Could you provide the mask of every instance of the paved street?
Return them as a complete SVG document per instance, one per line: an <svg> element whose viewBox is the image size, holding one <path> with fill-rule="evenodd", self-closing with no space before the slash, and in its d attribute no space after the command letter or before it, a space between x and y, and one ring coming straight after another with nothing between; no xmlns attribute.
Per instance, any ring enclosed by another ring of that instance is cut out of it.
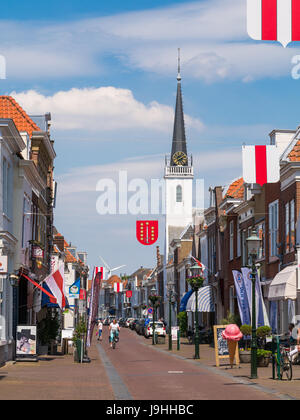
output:
<svg viewBox="0 0 300 420"><path fill-rule="evenodd" d="M239 400L290 399L300 397L297 388L300 377L300 370L295 367L295 378L292 382L284 381L279 382L271 379L271 368L262 368L258 370L259 379L251 382L249 378L249 365L241 365L240 369L229 369L226 364L217 369L214 365L214 350L205 344L200 346L200 361L193 360L194 346L182 344L179 353L174 345L172 353L167 350L167 344L153 347L150 341L128 329L121 329L121 338L115 350L110 348L108 342L108 328L105 327L101 345L94 337L89 353L91 363L75 364L72 355L42 356L38 363L9 363L0 369L0 400L89 400L226 400L230 399Z"/></svg>
<svg viewBox="0 0 300 420"><path fill-rule="evenodd" d="M176 400L234 399L245 399L249 400L262 399L276 399L276 395L254 389L252 385L247 385L240 383L233 377L226 373L220 375L201 367L190 358L186 360L176 358L166 352L159 351L160 345L153 349L151 345L151 340L147 340L128 329L121 329L121 337L116 350L110 349L107 342L107 329L105 329L103 342L101 345L109 359L117 371L133 399L142 400L146 399L155 400L159 399Z"/></svg>

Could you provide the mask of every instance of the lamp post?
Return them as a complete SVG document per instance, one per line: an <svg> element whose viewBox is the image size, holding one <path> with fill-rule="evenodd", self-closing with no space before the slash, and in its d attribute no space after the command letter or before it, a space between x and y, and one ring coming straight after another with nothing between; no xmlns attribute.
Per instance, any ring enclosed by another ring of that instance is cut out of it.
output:
<svg viewBox="0 0 300 420"><path fill-rule="evenodd" d="M169 306L169 329L168 333L169 343L168 342L169 348L167 349L172 350L172 305L173 301L172 301L175 295L174 289L175 283L171 282L169 282L167 286L168 286L168 290Z"/></svg>
<svg viewBox="0 0 300 420"><path fill-rule="evenodd" d="M252 292L252 327L251 350L251 379L257 379L257 333L256 328L257 330L256 319L256 279L257 269L255 263L259 252L261 240L257 235L257 231L253 230L251 236L246 239L248 248L248 254L251 259L251 270Z"/></svg>
<svg viewBox="0 0 300 420"><path fill-rule="evenodd" d="M158 297L156 294L157 291L154 285L153 288L151 290L151 294L149 297L149 299L152 305L153 309L152 329L152 345L154 345L156 344L155 339L155 330L156 312L156 306L159 299L159 295Z"/></svg>
<svg viewBox="0 0 300 420"><path fill-rule="evenodd" d="M200 359L199 342L199 329L198 308L198 290L202 287L204 279L201 274L201 270L200 266L196 264L196 265L193 266L189 268L191 275L187 280L195 294L195 354L194 358L196 359Z"/></svg>
<svg viewBox="0 0 300 420"><path fill-rule="evenodd" d="M9 282L13 289L13 328L13 336L16 343L17 337L17 328L19 316L19 296L18 289L20 278L20 276L15 274L8 274L7 278L8 278ZM14 357L16 357L16 347L15 345L14 353Z"/></svg>

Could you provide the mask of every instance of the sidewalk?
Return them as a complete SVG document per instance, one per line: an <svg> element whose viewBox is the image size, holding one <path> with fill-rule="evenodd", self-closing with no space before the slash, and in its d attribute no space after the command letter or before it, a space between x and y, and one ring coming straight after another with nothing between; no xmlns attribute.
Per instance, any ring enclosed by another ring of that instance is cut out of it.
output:
<svg viewBox="0 0 300 420"><path fill-rule="evenodd" d="M250 364L240 364L239 367L234 366L232 370L226 359L224 360L220 360L220 367L216 367L215 354L215 349L206 344L200 344L200 360L194 360L195 346L188 343L186 337L181 339L180 351L177 350L177 342L173 342L172 351L168 351L168 337L167 335L165 344L159 344L154 347L181 357L201 364L213 369L217 372L224 372L237 378L263 387L273 391L275 394L278 393L289 396L293 398L300 399L300 365L293 365L293 377L292 381L285 380L281 381L272 379L272 365L271 361L268 367L258 368L258 379L252 380L250 377L251 369ZM152 346L152 339L147 339L140 337L144 341L146 345Z"/></svg>
<svg viewBox="0 0 300 420"><path fill-rule="evenodd" d="M97 350L94 339L91 348L87 351L92 363L75 363L72 355L41 356L38 362L25 362L9 363L0 368L0 400L115 400L114 394Z"/></svg>

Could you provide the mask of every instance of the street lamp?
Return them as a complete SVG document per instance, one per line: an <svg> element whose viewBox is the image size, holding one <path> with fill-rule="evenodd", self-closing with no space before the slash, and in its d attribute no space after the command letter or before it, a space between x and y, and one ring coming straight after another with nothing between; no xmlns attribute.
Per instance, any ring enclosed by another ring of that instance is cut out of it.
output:
<svg viewBox="0 0 300 420"><path fill-rule="evenodd" d="M168 333L169 337L169 350L172 350L172 332L171 328L172 324L172 307L173 299L175 295L174 288L175 284L174 282L170 282L167 284L168 288L169 307L169 329Z"/></svg>
<svg viewBox="0 0 300 420"><path fill-rule="evenodd" d="M8 274L7 276L7 280L8 280L13 289L13 327L12 325L14 339L17 340L17 328L19 317L19 295L18 288L20 280L20 276L16 274ZM16 346L14 352L14 357L16 357Z"/></svg>
<svg viewBox="0 0 300 420"><path fill-rule="evenodd" d="M18 287L19 285L19 279L20 281L19 275L11 274L7 276L9 277L8 278L10 283L12 287Z"/></svg>
<svg viewBox="0 0 300 420"><path fill-rule="evenodd" d="M156 293L157 291L154 285L153 288L151 290L151 294L149 297L149 299L152 305L153 309L152 329L152 345L155 345L155 330L156 312L156 308L159 298Z"/></svg>
<svg viewBox="0 0 300 420"><path fill-rule="evenodd" d="M189 268L191 275L187 280L195 294L195 354L194 358L196 359L200 359L199 348L199 329L198 308L198 290L202 287L204 279L201 274L202 270L200 266L196 264L195 265Z"/></svg>
<svg viewBox="0 0 300 420"><path fill-rule="evenodd" d="M256 380L257 376L257 338L256 327L257 329L256 322L256 279L257 269L255 264L260 248L261 240L258 236L256 231L253 229L251 236L246 239L247 243L248 251L248 255L251 259L251 269L252 291L252 327L251 350L251 378Z"/></svg>

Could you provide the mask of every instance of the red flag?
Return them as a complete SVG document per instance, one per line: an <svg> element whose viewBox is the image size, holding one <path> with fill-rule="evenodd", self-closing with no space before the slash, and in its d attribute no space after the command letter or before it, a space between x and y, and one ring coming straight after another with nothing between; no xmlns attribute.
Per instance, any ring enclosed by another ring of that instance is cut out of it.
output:
<svg viewBox="0 0 300 420"><path fill-rule="evenodd" d="M205 267L199 260L192 256L190 257L193 258L195 262L196 262L200 269L201 268L203 271L205 268Z"/></svg>
<svg viewBox="0 0 300 420"><path fill-rule="evenodd" d="M23 273L21 275L35 286L41 290L47 295L50 297L50 302L52 303L56 303L56 298L50 293L39 284Z"/></svg>

